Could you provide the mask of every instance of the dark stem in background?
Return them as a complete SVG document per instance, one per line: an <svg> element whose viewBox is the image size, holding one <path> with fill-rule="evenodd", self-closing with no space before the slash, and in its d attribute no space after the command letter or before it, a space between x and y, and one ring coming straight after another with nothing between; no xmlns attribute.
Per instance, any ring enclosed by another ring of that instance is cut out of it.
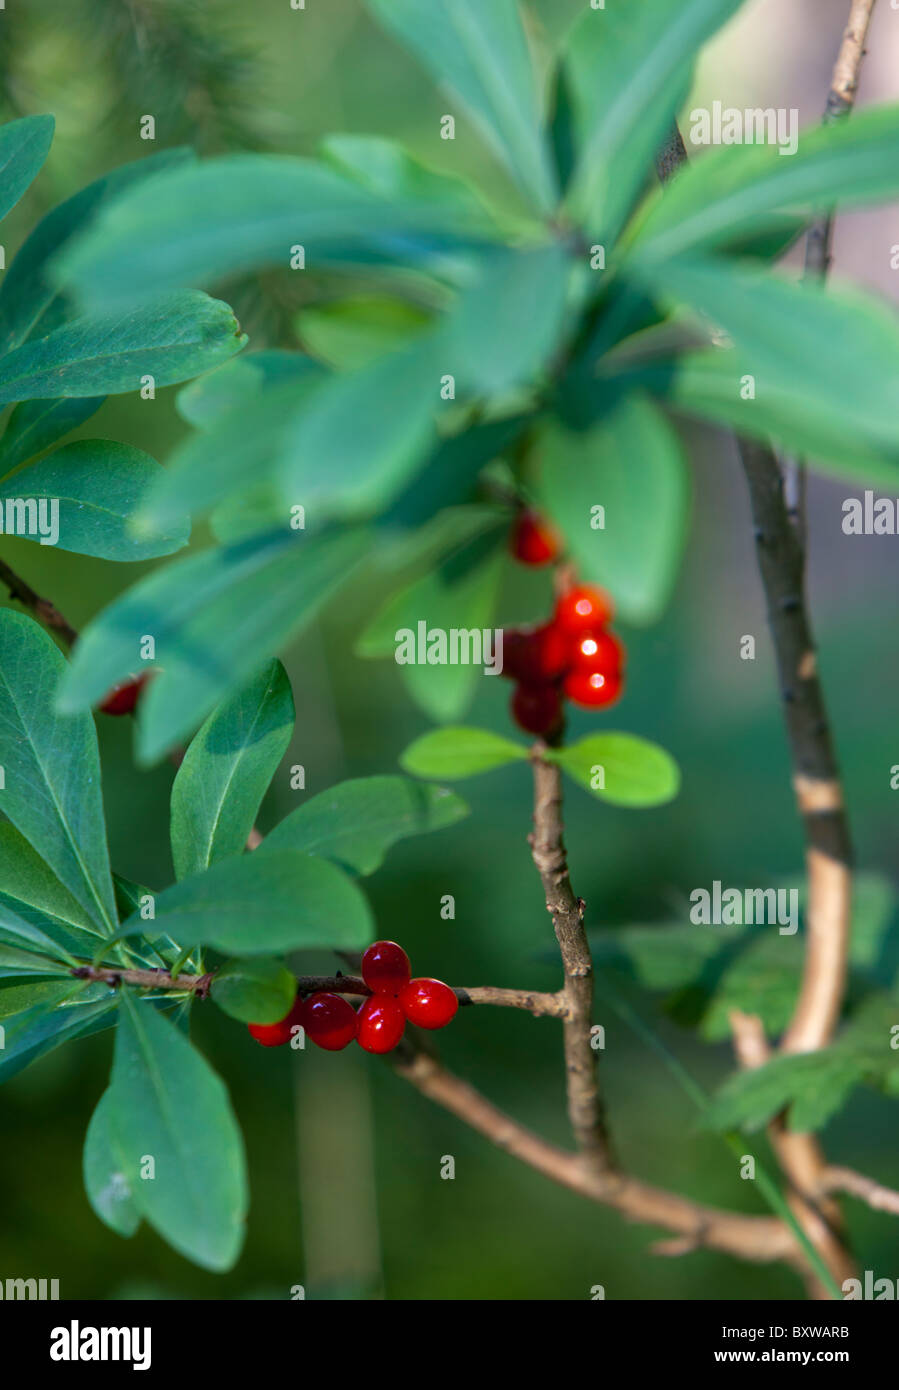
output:
<svg viewBox="0 0 899 1390"><path fill-rule="evenodd" d="M11 597L20 602L33 613L36 618L61 637L69 648L77 641L77 632L50 601L41 597L4 562L0 559L0 580L9 589Z"/></svg>

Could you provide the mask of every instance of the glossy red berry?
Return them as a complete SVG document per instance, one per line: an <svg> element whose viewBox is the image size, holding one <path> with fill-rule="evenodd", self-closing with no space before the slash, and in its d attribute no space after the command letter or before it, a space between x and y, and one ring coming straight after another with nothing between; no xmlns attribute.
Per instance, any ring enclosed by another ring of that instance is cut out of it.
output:
<svg viewBox="0 0 899 1390"><path fill-rule="evenodd" d="M555 618L556 622L569 632L579 633L605 626L613 617L613 606L610 598L603 590L590 586L576 586L560 597L556 605Z"/></svg>
<svg viewBox="0 0 899 1390"><path fill-rule="evenodd" d="M397 995L409 980L411 973L409 958L401 946L391 941L378 941L367 949L362 958L362 976L367 986L375 993Z"/></svg>
<svg viewBox="0 0 899 1390"><path fill-rule="evenodd" d="M405 1025L405 1014L397 998L384 994L374 994L367 999L357 1015L358 1026L357 1040L362 1049L375 1054L384 1054L396 1047L402 1037Z"/></svg>
<svg viewBox="0 0 899 1390"><path fill-rule="evenodd" d="M514 691L511 702L511 713L518 726L527 732L537 735L545 735L553 732L560 722L562 715L562 704L560 695L556 686L549 684L533 685L519 684Z"/></svg>
<svg viewBox="0 0 899 1390"><path fill-rule="evenodd" d="M447 1025L455 1015L459 1006L458 998L453 990L443 982L430 978L418 978L410 981L401 993L400 1002L408 1021L424 1029L438 1029Z"/></svg>
<svg viewBox="0 0 899 1390"><path fill-rule="evenodd" d="M105 713L118 716L132 713L135 708L144 686L149 678L151 672L144 672L125 681L113 687L99 706L100 710Z"/></svg>
<svg viewBox="0 0 899 1390"><path fill-rule="evenodd" d="M552 621L535 629L508 629L503 631L503 665L502 674L525 684L536 685L551 682L560 678L570 665L570 635Z"/></svg>
<svg viewBox="0 0 899 1390"><path fill-rule="evenodd" d="M534 511L527 509L520 513L513 526L510 537L510 549L517 560L529 566L542 566L550 563L556 559L560 552L559 539L554 529L544 518Z"/></svg>
<svg viewBox="0 0 899 1390"><path fill-rule="evenodd" d="M278 1022L270 1024L262 1024L252 1023L248 1025L249 1032L254 1039L262 1045L268 1047L282 1046L290 1042L292 1035L292 1028L297 1024L303 1022L301 1015L304 1001L298 996L290 1011Z"/></svg>
<svg viewBox="0 0 899 1390"><path fill-rule="evenodd" d="M571 666L573 670L586 670L596 672L619 673L624 665L624 649L622 644L614 634L608 631L596 630L578 635L571 648Z"/></svg>
<svg viewBox="0 0 899 1390"><path fill-rule="evenodd" d="M311 1041L324 1050L333 1051L342 1050L355 1038L357 1031L357 1013L349 1002L335 993L319 992L308 997L301 1005L298 1019Z"/></svg>
<svg viewBox="0 0 899 1390"><path fill-rule="evenodd" d="M581 668L570 671L563 684L564 694L574 703L584 707L594 708L605 707L615 703L622 693L623 679L619 671L600 671Z"/></svg>

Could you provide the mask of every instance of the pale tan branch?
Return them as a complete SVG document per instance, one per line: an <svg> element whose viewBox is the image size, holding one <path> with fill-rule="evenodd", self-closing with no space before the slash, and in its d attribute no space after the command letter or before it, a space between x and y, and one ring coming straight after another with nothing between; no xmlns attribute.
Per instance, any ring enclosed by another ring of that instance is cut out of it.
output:
<svg viewBox="0 0 899 1390"><path fill-rule="evenodd" d="M834 1166L826 1166L822 1172L819 1187L820 1192L843 1192L860 1199L873 1209L899 1216L899 1192L881 1185L873 1179L846 1167Z"/></svg>

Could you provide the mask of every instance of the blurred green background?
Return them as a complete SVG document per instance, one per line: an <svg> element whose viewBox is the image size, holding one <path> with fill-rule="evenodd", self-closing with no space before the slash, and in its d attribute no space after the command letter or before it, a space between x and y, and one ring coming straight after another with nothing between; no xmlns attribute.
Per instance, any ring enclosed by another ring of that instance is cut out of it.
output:
<svg viewBox="0 0 899 1390"><path fill-rule="evenodd" d="M5 1085L2 1096L0 1275L59 1277L64 1297L285 1298L300 1284L309 1298L582 1299L599 1283L611 1299L799 1297L800 1281L780 1267L750 1267L705 1251L672 1261L649 1254L653 1234L548 1184L414 1093L383 1064L354 1048L339 1056L263 1051L213 1007L194 1011L194 1037L226 1080L247 1139L253 1195L246 1245L236 1269L220 1277L194 1268L149 1231L123 1242L94 1218L81 1187L81 1141L110 1067L109 1034L63 1048ZM492 197L515 196L474 141L447 146L435 136L445 100L353 0L309 0L303 12L280 0L160 3L154 0L44 0L38 8L7 0L0 72L3 118L47 110L57 114L57 138L44 173L7 225L7 259L41 212L107 168L171 144L194 142L203 153L243 147L312 152L320 135L348 130L397 136L427 160L484 177ZM725 444L710 432L693 437L695 515L683 574L667 618L653 630L627 633L631 674L625 699L602 723L660 741L681 761L684 789L675 804L654 812L618 812L572 788L565 813L574 886L587 902L591 927L668 917L694 886L766 881L801 870L801 848L742 480ZM538 959L553 937L525 843L530 820L528 769L512 768L460 786L473 814L450 830L397 846L369 886L381 934L403 941L417 970L457 983L556 988L559 971ZM840 483L810 482L810 592L861 867L894 873L897 817L888 771L899 759L896 729L898 540L842 536ZM298 711L295 739L259 818L264 831L296 805L286 769L304 764L307 796L344 777L395 771L397 754L427 723L409 703L393 665L357 661L351 645L378 598L371 590L342 595L321 624L285 653ZM607 1035L602 1075L621 1158L637 1175L711 1202L763 1210L722 1141L698 1131L692 1105L645 1046L599 1007ZM697 75L698 100L799 106L803 124L818 119L847 8L844 0L751 3L707 53ZM445 1060L503 1106L559 1143L567 1143L559 1027L506 1010L468 1009L439 1040ZM134 768L131 721L99 721L113 861L120 873L158 888L172 879L166 826L172 767ZM142 572L4 538L3 556L80 627ZM898 1184L896 1106L860 1092L827 1131L830 1157ZM887 249L895 239L895 209L848 218L838 231L836 271L897 297ZM115 399L81 433L129 440L163 459L184 431L167 390L155 402ZM255 347L291 341L281 284L266 278L230 289ZM862 100L896 99L899 16L882 6L872 29ZM897 1225L852 1202L846 1212L862 1268L899 1275ZM509 568L500 613L503 622L527 621L549 610L549 580ZM701 1082L711 1087L732 1068L727 1048L704 1048L669 1023L652 1024ZM535 42L546 51L581 6L581 0L534 3ZM506 732L508 685L481 681L471 721ZM139 117L157 115L156 145L138 139ZM757 636L757 660L738 659L743 634ZM455 921L440 919L442 895L455 895ZM442 1156L455 1156L455 1180L440 1179ZM598 725L583 711L572 722L575 735ZM298 959L297 969L331 969L332 960Z"/></svg>

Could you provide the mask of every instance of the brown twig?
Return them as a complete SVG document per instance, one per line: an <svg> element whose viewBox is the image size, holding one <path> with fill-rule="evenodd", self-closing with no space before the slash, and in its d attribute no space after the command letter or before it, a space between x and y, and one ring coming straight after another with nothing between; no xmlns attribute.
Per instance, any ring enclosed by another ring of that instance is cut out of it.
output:
<svg viewBox="0 0 899 1390"><path fill-rule="evenodd" d="M884 1186L872 1179L849 1168L837 1166L827 1166L822 1172L819 1189L822 1193L835 1192L844 1192L865 1201L871 1208L899 1215L899 1192Z"/></svg>
<svg viewBox="0 0 899 1390"><path fill-rule="evenodd" d="M9 590L12 597L21 603L33 613L36 618L61 637L69 648L77 641L77 632L50 601L39 596L34 589L16 574L8 564L0 559L0 580Z"/></svg>
<svg viewBox="0 0 899 1390"><path fill-rule="evenodd" d="M611 1167L611 1156L597 1076L597 1057L592 1030L593 984L592 961L584 923L584 903L572 891L563 839L561 775L559 767L541 759L539 744L532 759L534 782L534 827L529 839L533 860L543 887L547 911L551 914L565 973L564 995L568 1005L563 1028L569 1119L581 1154L599 1169Z"/></svg>
<svg viewBox="0 0 899 1390"><path fill-rule="evenodd" d="M802 1259L789 1228L777 1218L736 1214L710 1207L614 1171L583 1162L583 1155L559 1149L502 1111L469 1084L450 1072L438 1061L407 1042L392 1056L396 1071L427 1097L459 1118L505 1152L559 1184L595 1202L611 1207L628 1219L674 1232L683 1240L683 1250L703 1248L718 1250L750 1261L784 1260L799 1269Z"/></svg>
<svg viewBox="0 0 899 1390"><path fill-rule="evenodd" d="M175 976L163 969L115 968L88 966L80 966L72 969L70 973L75 978L106 983L114 990L124 983L143 988L191 994L204 1000L208 995L214 976L213 972L202 974L179 974Z"/></svg>

